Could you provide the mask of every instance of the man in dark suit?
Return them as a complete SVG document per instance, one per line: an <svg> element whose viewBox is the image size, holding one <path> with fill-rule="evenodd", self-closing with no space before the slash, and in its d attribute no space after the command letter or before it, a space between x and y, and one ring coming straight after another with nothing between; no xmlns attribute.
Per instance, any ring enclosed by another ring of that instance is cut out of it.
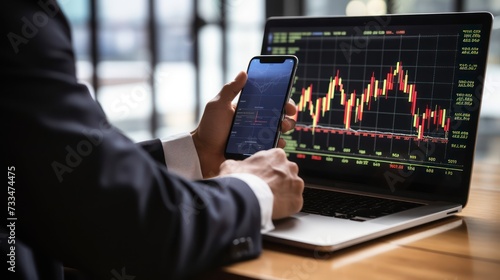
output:
<svg viewBox="0 0 500 280"><path fill-rule="evenodd" d="M287 160L281 148L258 153L245 161L225 161L222 150L234 110L230 103L246 82L246 74L240 73L234 81L226 85L215 99L208 104L198 128L192 133L164 141L156 140L136 145L109 124L103 112L85 87L77 83L69 26L58 6L52 0L14 0L3 4L1 20L0 69L2 80L1 108L4 115L8 177L8 212L2 211L1 242L2 254L7 257L8 279L65 279L63 267L71 267L89 279L171 279L192 277L212 267L258 256L261 250L261 230L272 228L271 218L282 218L298 211L302 204L303 181L298 177L297 166ZM293 121L285 120L282 124L285 130L293 127ZM292 114L294 106L287 106Z"/></svg>

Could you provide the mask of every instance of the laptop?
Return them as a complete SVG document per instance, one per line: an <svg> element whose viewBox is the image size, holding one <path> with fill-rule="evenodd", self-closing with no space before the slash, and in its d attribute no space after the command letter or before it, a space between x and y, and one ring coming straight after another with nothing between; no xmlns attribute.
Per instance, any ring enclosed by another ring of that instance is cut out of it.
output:
<svg viewBox="0 0 500 280"><path fill-rule="evenodd" d="M355 17L279 17L267 19L261 54L289 54L297 56L299 61L291 97L297 105L296 126L294 130L282 136L287 142L285 149L290 160L297 163L306 185L304 192L304 207L298 214L275 222L275 229L263 235L266 240L321 251L334 251L392 233L454 215L464 208L468 198L489 40L493 17L487 12L465 13L394 15Z"/></svg>

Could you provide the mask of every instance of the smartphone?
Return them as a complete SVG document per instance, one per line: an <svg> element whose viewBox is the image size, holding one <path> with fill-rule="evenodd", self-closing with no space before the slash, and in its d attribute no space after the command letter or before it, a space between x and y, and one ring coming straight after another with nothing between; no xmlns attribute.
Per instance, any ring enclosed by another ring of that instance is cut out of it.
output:
<svg viewBox="0 0 500 280"><path fill-rule="evenodd" d="M298 62L297 56L289 55L265 55L263 56L255 56L250 60L247 71L248 78L246 83L240 94L236 107L229 135L226 143L225 152L226 159L244 159L259 151L270 149L276 147L279 139L281 122L284 116L284 107L289 98Z"/></svg>

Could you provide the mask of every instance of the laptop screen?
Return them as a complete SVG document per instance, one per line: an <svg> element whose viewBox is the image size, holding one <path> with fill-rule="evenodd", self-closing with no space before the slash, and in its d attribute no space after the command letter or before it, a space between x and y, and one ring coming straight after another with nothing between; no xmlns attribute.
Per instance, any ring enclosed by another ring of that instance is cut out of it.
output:
<svg viewBox="0 0 500 280"><path fill-rule="evenodd" d="M300 59L291 96L297 105L296 126L292 132L282 136L287 142L286 150L290 160L297 162L306 182L427 199L444 200L466 204L470 180L492 16L488 13L467 13L461 14L376 16L371 17L291 18L272 18L267 21L261 54L292 54Z"/></svg>

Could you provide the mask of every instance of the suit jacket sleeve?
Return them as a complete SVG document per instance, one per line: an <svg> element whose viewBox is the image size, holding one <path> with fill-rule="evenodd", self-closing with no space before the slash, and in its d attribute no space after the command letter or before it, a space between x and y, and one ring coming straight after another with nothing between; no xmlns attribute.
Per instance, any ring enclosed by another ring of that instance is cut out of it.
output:
<svg viewBox="0 0 500 280"><path fill-rule="evenodd" d="M171 279L186 277L222 263L237 261L257 256L261 250L259 205L255 195L243 181L233 178L221 178L198 182L189 181L168 172L164 164L116 130L89 95L86 88L78 84L75 75L74 56L71 45L69 25L59 8L51 1L9 0L2 12L1 23L0 72L4 80L1 107L6 116L7 166L15 166L16 226L16 238L35 253L85 272L97 279L112 279L115 272L124 271L137 279Z"/></svg>
<svg viewBox="0 0 500 280"><path fill-rule="evenodd" d="M147 152L149 153L149 155L159 163L165 165L166 163L165 156L162 143L160 139L154 139L152 140L144 141L137 144L141 147Z"/></svg>

